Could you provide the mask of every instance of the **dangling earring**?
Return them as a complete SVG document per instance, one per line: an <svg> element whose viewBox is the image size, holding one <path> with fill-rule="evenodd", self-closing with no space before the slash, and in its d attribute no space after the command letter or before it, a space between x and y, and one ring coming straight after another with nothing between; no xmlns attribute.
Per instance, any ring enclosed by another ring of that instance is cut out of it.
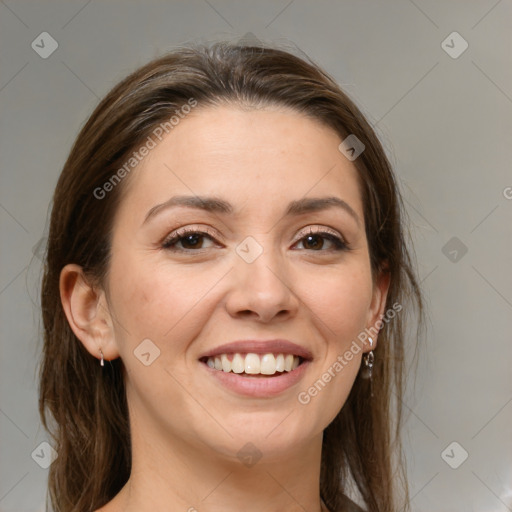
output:
<svg viewBox="0 0 512 512"><path fill-rule="evenodd" d="M100 366L104 366L104 358L101 348L99 350L101 355L100 364Z"/></svg>
<svg viewBox="0 0 512 512"><path fill-rule="evenodd" d="M363 358L364 366L362 370L362 377L366 379L371 379L374 363L374 354L372 348L368 353L364 354ZM369 339L371 349L373 345L373 339L370 336Z"/></svg>

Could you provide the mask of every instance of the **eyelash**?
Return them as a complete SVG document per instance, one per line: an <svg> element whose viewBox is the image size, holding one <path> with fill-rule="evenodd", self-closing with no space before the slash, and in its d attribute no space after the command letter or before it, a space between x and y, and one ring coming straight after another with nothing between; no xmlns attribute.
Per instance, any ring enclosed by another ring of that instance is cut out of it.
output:
<svg viewBox="0 0 512 512"><path fill-rule="evenodd" d="M204 251L206 249L177 249L172 247L172 246L188 236L195 235L204 236L214 240L214 235L207 230L203 231L192 228L182 228L173 233L162 242L162 248L174 252L190 253L193 252L199 253ZM350 250L349 244L338 236L330 232L321 230L322 229L315 230L309 227L309 231L302 236L296 243L301 242L309 236L320 236L332 242L335 248L328 250L317 250L309 249L313 252L331 252L346 251Z"/></svg>

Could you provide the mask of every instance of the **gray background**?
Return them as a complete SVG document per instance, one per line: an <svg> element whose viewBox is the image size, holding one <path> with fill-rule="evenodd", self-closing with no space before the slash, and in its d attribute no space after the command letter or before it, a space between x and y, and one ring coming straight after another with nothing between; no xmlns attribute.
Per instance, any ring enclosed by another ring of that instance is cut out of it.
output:
<svg viewBox="0 0 512 512"><path fill-rule="evenodd" d="M123 76L146 61L187 41L237 40L250 32L263 41L296 45L335 76L375 126L396 169L409 212L421 279L429 302L429 329L423 345L415 392L406 397L407 422L405 438L413 511L512 511L512 372L512 315L512 187L512 131L511 0L440 2L423 0L308 2L304 0L248 3L223 0L198 0L189 2L127 1L0 1L0 43L1 163L0 213L1 233L0 298L1 317L0 404L0 512L42 511L47 473L31 456L35 449L43 461L45 434L38 419L36 368L40 350L38 242L44 237L47 210L55 183L77 132L98 101ZM45 30L59 43L56 51L44 60L30 45ZM447 54L461 50L461 40L446 37L456 30L470 46L456 59Z"/></svg>

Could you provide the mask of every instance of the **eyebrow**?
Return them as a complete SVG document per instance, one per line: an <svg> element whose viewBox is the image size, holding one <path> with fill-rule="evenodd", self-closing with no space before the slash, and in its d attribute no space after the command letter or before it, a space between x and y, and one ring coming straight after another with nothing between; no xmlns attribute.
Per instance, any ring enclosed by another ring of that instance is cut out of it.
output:
<svg viewBox="0 0 512 512"><path fill-rule="evenodd" d="M168 200L151 208L148 212L143 223L144 224L163 210L178 206L197 209L213 213L222 214L233 214L233 206L228 202L222 199L216 197L196 196L174 196ZM353 208L346 201L334 196L329 197L309 198L304 198L290 202L285 212L285 216L294 216L321 211L333 208L341 209L348 213L356 222L359 227L361 226L360 218Z"/></svg>

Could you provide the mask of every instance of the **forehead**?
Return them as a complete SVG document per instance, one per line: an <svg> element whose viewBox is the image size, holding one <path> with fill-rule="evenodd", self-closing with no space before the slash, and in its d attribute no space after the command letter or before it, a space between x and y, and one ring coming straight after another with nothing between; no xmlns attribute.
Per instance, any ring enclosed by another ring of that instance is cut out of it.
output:
<svg viewBox="0 0 512 512"><path fill-rule="evenodd" d="M221 106L196 109L184 118L157 144L134 170L127 193L132 207L151 207L153 202L164 201L174 194L200 195L214 194L227 197L232 202L241 201L269 207L281 201L288 202L304 196L337 195L350 202L359 215L363 217L357 169L338 149L341 139L335 131L315 120L289 109L270 108L263 110L245 110L235 107Z"/></svg>

